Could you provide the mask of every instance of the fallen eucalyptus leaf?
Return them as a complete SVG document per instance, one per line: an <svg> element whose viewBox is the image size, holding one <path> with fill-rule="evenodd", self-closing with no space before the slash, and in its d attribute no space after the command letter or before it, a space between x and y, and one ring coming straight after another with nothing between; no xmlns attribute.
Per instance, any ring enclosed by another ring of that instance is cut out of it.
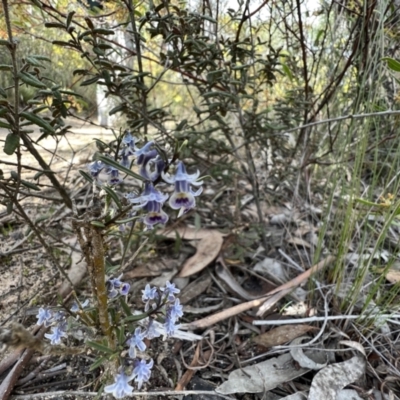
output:
<svg viewBox="0 0 400 400"><path fill-rule="evenodd" d="M258 336L253 338L254 342L265 347L270 347L284 344L285 343L290 342L300 336L303 335L311 330L315 330L316 328L310 325L300 324L298 325L283 325L272 329Z"/></svg>
<svg viewBox="0 0 400 400"><path fill-rule="evenodd" d="M245 393L264 393L275 388L281 384L289 382L295 378L307 373L309 369L303 368L299 368L293 363L293 359L290 354L283 354L278 357L272 358L266 361L240 369L235 370L230 373L228 379L215 390L222 394ZM306 352L309 354L313 353L313 358L324 360L319 352Z"/></svg>
<svg viewBox="0 0 400 400"><path fill-rule="evenodd" d="M292 340L291 345L295 346L289 351L294 360L298 362L299 365L303 368L307 368L313 370L319 370L327 366L327 361L322 363L318 363L313 360L307 356L305 354L300 346L304 339L312 339L307 336L303 336Z"/></svg>
<svg viewBox="0 0 400 400"><path fill-rule="evenodd" d="M185 263L178 277L185 277L190 276L200 271L209 265L218 255L220 251L221 247L223 243L223 235L219 231L215 230L209 230L208 235L204 237L199 241L197 246L197 250L194 256L190 257Z"/></svg>
<svg viewBox="0 0 400 400"><path fill-rule="evenodd" d="M282 398L279 400L305 400L307 399L307 395L306 394L302 392L299 392Z"/></svg>
<svg viewBox="0 0 400 400"><path fill-rule="evenodd" d="M308 400L336 400L338 395L343 388L361 378L365 372L366 366L365 357L355 356L347 361L331 365L320 370L315 376L312 382L309 395Z"/></svg>
<svg viewBox="0 0 400 400"><path fill-rule="evenodd" d="M345 389L339 392L337 397L336 400L363 400L363 398L361 398L355 390L351 389Z"/></svg>

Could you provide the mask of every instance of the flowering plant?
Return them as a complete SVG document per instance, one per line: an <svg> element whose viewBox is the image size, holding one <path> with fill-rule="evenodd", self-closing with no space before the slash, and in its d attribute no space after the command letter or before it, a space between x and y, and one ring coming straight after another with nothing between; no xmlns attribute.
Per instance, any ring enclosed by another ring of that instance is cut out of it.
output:
<svg viewBox="0 0 400 400"><path fill-rule="evenodd" d="M69 309L54 311L49 308L40 308L37 317L37 323L51 328L51 333L45 334L51 345L60 346L67 337L71 328L80 325L85 325L91 333L85 344L93 349L98 356L91 368L96 368L104 364L114 376L114 382L104 386L103 390L119 399L133 392L132 381L136 382L138 390L149 380L154 362L146 353L150 340L161 336L165 339L176 334L179 328L179 320L183 315L182 305L176 296L180 292L174 283L166 282L165 286L158 288L147 284L142 292L143 312L134 311L129 304L130 284L123 281L123 273L117 277L107 276L105 265L105 237L112 225L118 225L123 233L127 225L133 228L134 224L141 223L144 230L151 230L158 224L165 225L170 218L163 208L167 200L170 208L179 211L178 217L196 206L195 198L201 194L203 182L198 180L199 172L188 174L184 164L175 154L171 161L161 157L154 142L148 142L139 149L136 145L137 140L128 131L117 143L116 156L97 154L93 162L88 165L88 172L80 171L82 175L101 191L94 192L92 209L72 221L86 261L91 282L92 298L80 302L77 296ZM128 192L123 195L118 189L129 175L142 183L141 193ZM171 195L158 188L169 184L173 185L174 189ZM138 169L138 173L131 170L134 158ZM175 174L167 173L176 164ZM105 196L105 201L101 202L100 195ZM198 186L197 191L192 190L192 186ZM120 219L127 214L128 218Z"/></svg>

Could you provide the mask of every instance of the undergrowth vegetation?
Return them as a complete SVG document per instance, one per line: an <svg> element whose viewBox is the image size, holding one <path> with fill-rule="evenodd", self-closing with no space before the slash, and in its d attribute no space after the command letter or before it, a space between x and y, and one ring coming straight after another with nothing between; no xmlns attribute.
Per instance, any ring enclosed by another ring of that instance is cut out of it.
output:
<svg viewBox="0 0 400 400"><path fill-rule="evenodd" d="M305 271L330 255L332 261L309 282L306 301L310 306L321 303L321 285L328 288L332 314L359 316L350 334L368 342L373 332L391 332L387 319L399 311L399 298L400 144L397 133L400 115L398 85L398 31L399 8L393 0L353 2L320 1L237 2L220 0L192 2L164 1L135 2L130 0L73 3L49 0L14 1L2 0L0 51L0 139L5 156L0 163L11 171L0 171L0 200L2 216L15 216L30 228L26 235L34 235L61 276L72 284L55 250L48 245L48 235L39 222L26 213L24 204L35 199L56 199L78 218L81 209L98 208L95 214L68 232L87 237L79 242L89 266L92 262L91 283L94 289L98 278L104 293L92 296L100 299L87 315L104 337L93 346L107 354L98 359L115 362L118 344L126 345L125 328L118 327L114 337L110 332L106 288L112 274L118 276L133 248L134 259L163 251L157 224L166 224L169 218L161 208L167 197L177 220L168 224L191 224L198 230L212 227L224 232L226 258L248 264L272 254L283 258L291 266L288 278L296 271ZM63 172L52 167L59 156L58 145L73 138L70 119L87 120L94 126L109 129L114 136L108 141L95 137L95 149L82 167L70 162ZM103 263L96 273L95 247L89 243L97 234L101 243ZM119 312L128 312L127 318L136 319L123 300L112 318L112 326L120 324ZM174 193L163 196L152 185L174 183ZM197 169L205 179L202 197L188 185L199 185ZM43 144L50 139L56 144L49 157L42 156ZM306 228L311 240L293 238L295 229ZM119 254L117 266L108 265L107 250ZM97 174L108 167L108 178L99 184ZM160 290L156 310L167 304ZM105 238L123 243L117 252ZM84 187L86 204L75 195ZM147 211L146 216L134 214L139 205ZM134 143L137 139L143 140L143 155ZM128 142L133 143L132 153L124 154ZM286 232L276 240L274 228ZM180 238L176 237L175 252L180 253ZM23 160L27 153L33 158L28 166ZM283 250L282 239L289 239L290 246ZM188 327L200 327L191 319ZM117 377L127 378L119 368ZM40 129L39 137L34 135L34 129ZM81 319L86 317L80 304ZM129 157L136 155L136 164Z"/></svg>

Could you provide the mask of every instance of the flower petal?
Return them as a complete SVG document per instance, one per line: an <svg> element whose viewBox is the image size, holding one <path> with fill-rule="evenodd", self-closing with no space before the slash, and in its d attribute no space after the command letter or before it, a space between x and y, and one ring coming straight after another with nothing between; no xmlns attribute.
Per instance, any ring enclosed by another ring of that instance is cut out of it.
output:
<svg viewBox="0 0 400 400"><path fill-rule="evenodd" d="M170 207L175 210L183 208L187 210L188 210L194 207L196 203L195 204L195 199L192 193L186 192L174 192L170 198L169 203Z"/></svg>

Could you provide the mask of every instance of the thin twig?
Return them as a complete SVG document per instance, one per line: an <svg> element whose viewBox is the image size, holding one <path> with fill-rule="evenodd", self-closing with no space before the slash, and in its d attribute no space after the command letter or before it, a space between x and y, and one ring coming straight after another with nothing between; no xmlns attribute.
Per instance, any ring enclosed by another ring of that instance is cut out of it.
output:
<svg viewBox="0 0 400 400"><path fill-rule="evenodd" d="M347 119L357 119L373 117L384 117L390 115L400 115L400 110L388 110L388 111L360 114L350 114L329 119L314 122L297 126L297 127L282 131L277 134L285 134L297 131L302 129L319 125L324 124L328 124L333 122L340 121Z"/></svg>
<svg viewBox="0 0 400 400"><path fill-rule="evenodd" d="M144 392L136 391L129 395L125 398L135 398L135 396L144 396L148 397L155 396L172 396L195 395L193 396L204 394L204 395L213 396L219 397L228 400L234 400L234 398L229 396L218 393L214 391L189 390L177 391L170 391L166 390L164 391ZM109 395L104 394L100 397L97 392L74 391L57 391L51 392L40 393L25 395L20 395L12 396L10 400L32 400L45 398L50 399L54 397L58 398L61 396L76 396L104 398Z"/></svg>

